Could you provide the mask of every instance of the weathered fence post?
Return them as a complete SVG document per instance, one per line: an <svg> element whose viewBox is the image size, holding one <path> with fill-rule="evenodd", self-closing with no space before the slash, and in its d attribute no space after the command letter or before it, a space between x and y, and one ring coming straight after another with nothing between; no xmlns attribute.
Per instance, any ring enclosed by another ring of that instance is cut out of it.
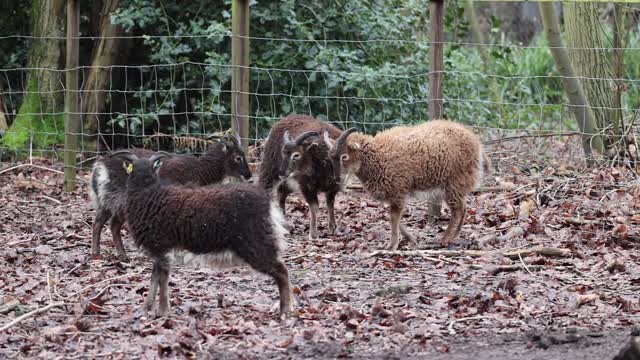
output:
<svg viewBox="0 0 640 360"><path fill-rule="evenodd" d="M234 130L237 131L242 139L242 146L246 150L248 145L249 123L249 114L250 110L249 103L249 58L250 52L249 43L249 33L250 15L249 4L250 0L233 0L232 5L232 92L231 100L232 105L232 125Z"/></svg>
<svg viewBox="0 0 640 360"><path fill-rule="evenodd" d="M438 119L443 117L443 98L442 83L443 73L442 73L444 61L443 44L444 38L443 34L444 22L444 0L430 0L429 11L430 20L429 27L429 52L430 58L429 85L428 89L429 93L429 119Z"/></svg>
<svg viewBox="0 0 640 360"><path fill-rule="evenodd" d="M78 135L80 128L78 81L79 49L79 25L80 13L79 0L67 0L66 59L66 77L65 90L64 117L65 144L64 155L64 185L65 191L73 191L75 188L76 164L76 157L78 150Z"/></svg>

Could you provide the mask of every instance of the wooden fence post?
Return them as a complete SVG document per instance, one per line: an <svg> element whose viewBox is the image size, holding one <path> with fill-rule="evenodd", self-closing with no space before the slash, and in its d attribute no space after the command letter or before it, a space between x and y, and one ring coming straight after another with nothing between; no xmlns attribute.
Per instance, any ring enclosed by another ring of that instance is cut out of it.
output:
<svg viewBox="0 0 640 360"><path fill-rule="evenodd" d="M443 117L443 101L442 80L443 76L442 72L444 63L443 43L444 39L443 33L444 23L444 0L430 0L429 7L429 14L430 18L429 29L429 52L430 58L429 85L428 89L429 93L429 119L438 119Z"/></svg>
<svg viewBox="0 0 640 360"><path fill-rule="evenodd" d="M67 0L66 49L66 75L64 113L64 127L65 137L64 160L64 185L65 191L73 191L75 188L76 166L76 157L78 150L78 135L80 128L78 81L79 49L79 27L80 11L79 0Z"/></svg>
<svg viewBox="0 0 640 360"><path fill-rule="evenodd" d="M249 115L250 111L249 96L249 76L250 72L249 68L250 50L249 33L250 15L249 4L250 0L233 0L232 5L232 92L231 100L232 112L232 125L234 130L237 131L242 139L242 147L247 151L249 130Z"/></svg>

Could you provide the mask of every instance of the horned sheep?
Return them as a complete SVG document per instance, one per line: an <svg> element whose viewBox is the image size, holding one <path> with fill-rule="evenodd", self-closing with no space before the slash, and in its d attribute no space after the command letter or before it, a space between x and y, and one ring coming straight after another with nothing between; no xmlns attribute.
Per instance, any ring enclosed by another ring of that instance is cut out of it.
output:
<svg viewBox="0 0 640 360"><path fill-rule="evenodd" d="M206 185L220 182L226 177L243 177L250 180L252 174L248 167L244 153L236 137L231 136L224 138L209 145L206 152L199 157L191 155L179 155L166 160L159 173L160 177L174 183L200 185ZM123 261L128 261L124 248L120 232L125 220L124 212L126 201L126 183L127 175L121 161L110 156L103 156L93 166L91 176L91 187L90 194L96 210L96 214L92 230L92 256L100 256L100 244L101 230L107 221L111 219L110 227L118 258ZM140 157L149 157L155 152L144 149L134 149L130 151Z"/></svg>
<svg viewBox="0 0 640 360"><path fill-rule="evenodd" d="M284 214L286 197L295 191L301 192L310 209L310 216L309 237L314 240L317 236L318 193L325 193L329 216L329 232L334 233L336 226L334 208L335 198L340 189L340 183L333 170L333 164L329 158L328 148L319 135L326 132L330 138L336 139L342 132L333 125L307 115L292 114L282 119L272 127L267 141L265 145L260 173L260 183L265 189L270 190L277 184L278 201Z"/></svg>
<svg viewBox="0 0 640 360"><path fill-rule="evenodd" d="M465 200L467 195L481 183L483 172L490 171L490 162L483 150L479 138L469 129L458 123L442 120L433 120L417 126L398 126L379 133L374 136L357 133L355 128L347 129L335 142L325 133L325 141L331 148L331 157L339 177L342 172L353 173L361 181L364 187L374 198L390 205L391 221L391 241L386 248L396 250L399 243L399 231L413 246L417 245L415 239L399 221L408 198L418 195L427 195L430 200L430 214L440 215L442 201L445 200L451 211L451 218L440 243L447 247L459 234L465 218L466 207Z"/></svg>
<svg viewBox="0 0 640 360"><path fill-rule="evenodd" d="M110 155L114 160L122 159L128 171L126 202L126 215L130 230L136 245L143 250L153 261L153 270L148 293L143 308L148 312L154 308L156 294L159 289L159 306L156 315L165 316L169 309L169 294L168 285L170 269L170 255L175 251L186 251L214 266L227 266L245 264L260 272L271 276L277 283L280 299L280 316L285 317L291 310L292 296L287 269L280 257L286 231L283 225L284 219L277 206L261 188L248 184L211 185L202 187L194 187L171 184L162 181L155 173L162 167L163 154L156 154L148 158L139 158L126 150Z"/></svg>

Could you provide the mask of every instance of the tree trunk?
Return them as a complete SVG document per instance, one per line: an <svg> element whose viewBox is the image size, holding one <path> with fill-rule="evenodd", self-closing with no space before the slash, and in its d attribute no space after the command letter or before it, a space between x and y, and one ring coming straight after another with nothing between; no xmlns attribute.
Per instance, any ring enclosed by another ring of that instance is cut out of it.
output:
<svg viewBox="0 0 640 360"><path fill-rule="evenodd" d="M429 66L429 78L428 85L429 103L428 112L430 120L439 119L443 118L443 89L444 51L444 0L429 0L429 57L430 61Z"/></svg>
<svg viewBox="0 0 640 360"><path fill-rule="evenodd" d="M93 50L91 65L84 82L81 104L83 135L88 134L92 137L99 129L100 113L104 112L108 97L107 89L117 88L118 84L110 83L120 78L113 75L113 65L125 60L128 54L131 43L130 39L116 38L123 35L124 30L119 26L111 25L110 14L119 7L119 0L104 0L100 16L99 39Z"/></svg>
<svg viewBox="0 0 640 360"><path fill-rule="evenodd" d="M472 40L478 45L476 47L480 55L484 65L488 66L489 61L489 57L487 52L484 35L480 27L477 17L473 0L465 0L464 4L465 14L469 23Z"/></svg>
<svg viewBox="0 0 640 360"><path fill-rule="evenodd" d="M637 154L633 151L636 144L635 139L630 134L629 127L624 120L624 113L622 103L622 95L626 90L626 86L625 82L618 79L623 79L625 66L624 61L624 51L627 41L626 23L627 13L626 7L620 4L612 4L614 20L613 27L613 46L614 48L612 60L614 77L618 80L615 80L615 93L614 97L615 115L615 120L619 126L616 133L622 136L619 145L613 147L610 151L614 153L617 149L619 157L613 159L621 161L626 158L630 159L633 167L637 168Z"/></svg>
<svg viewBox="0 0 640 360"><path fill-rule="evenodd" d="M2 94L4 90L3 83L2 79L0 79L0 134L1 134L8 130L9 125L8 116L9 118L7 106L4 101L4 97Z"/></svg>
<svg viewBox="0 0 640 360"><path fill-rule="evenodd" d="M552 54L559 72L562 77L562 84L569 100L570 105L576 118L578 127L583 134L583 147L588 164L593 164L593 149L602 152L603 148L602 139L597 135L597 125L588 101L584 94L580 83L577 78L569 57L568 52L562 41L560 34L560 27L554 4L550 2L540 2L539 5L544 29L549 45Z"/></svg>
<svg viewBox="0 0 640 360"><path fill-rule="evenodd" d="M477 44L476 48L478 51L483 62L484 72L489 73L490 60L487 49L488 45L486 42L484 35L480 27L477 17L474 4L474 0L465 0L465 13L470 26L470 30L473 42ZM490 84L491 98L494 103L499 104L503 102L496 77L492 77ZM504 107L500 107L502 118L505 118L504 113Z"/></svg>
<svg viewBox="0 0 640 360"><path fill-rule="evenodd" d="M585 94L592 108L599 131L604 134L603 141L608 154L616 139L615 135L620 135L619 124L616 118L615 99L615 85L612 80L613 72L611 63L607 56L607 51L603 49L603 28L599 20L598 4L589 2L566 2L564 6L565 32L569 56L580 81Z"/></svg>
<svg viewBox="0 0 640 360"><path fill-rule="evenodd" d="M32 138L34 149L43 149L62 142L64 129L63 110L64 88L64 72L56 70L63 68L64 52L65 22L65 0L32 0L31 16L32 20L32 37L29 53L27 77L24 100L12 125L3 139L5 146L12 149L18 149L27 146Z"/></svg>

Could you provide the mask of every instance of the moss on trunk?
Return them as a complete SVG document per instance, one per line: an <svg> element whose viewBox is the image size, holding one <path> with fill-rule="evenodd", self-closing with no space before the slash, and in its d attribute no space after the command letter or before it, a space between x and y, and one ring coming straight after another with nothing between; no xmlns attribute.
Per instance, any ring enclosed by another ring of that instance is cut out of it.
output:
<svg viewBox="0 0 640 360"><path fill-rule="evenodd" d="M30 144L30 139L33 138L33 148L48 148L56 144L63 142L64 124L63 112L55 113L48 113L41 107L42 101L38 89L38 82L33 76L29 81L26 91L29 93L20 107L12 125L2 139L4 146L14 150L22 148L28 148Z"/></svg>
<svg viewBox="0 0 640 360"><path fill-rule="evenodd" d="M31 145L34 150L50 149L54 145L62 143L64 138L64 119L63 108L64 72L60 71L64 58L64 35L65 23L64 10L65 0L32 0L32 34L35 38L31 40L28 64L27 84L24 99L10 128L2 139L3 146L11 150L28 149ZM60 39L44 38L40 37L54 37Z"/></svg>

